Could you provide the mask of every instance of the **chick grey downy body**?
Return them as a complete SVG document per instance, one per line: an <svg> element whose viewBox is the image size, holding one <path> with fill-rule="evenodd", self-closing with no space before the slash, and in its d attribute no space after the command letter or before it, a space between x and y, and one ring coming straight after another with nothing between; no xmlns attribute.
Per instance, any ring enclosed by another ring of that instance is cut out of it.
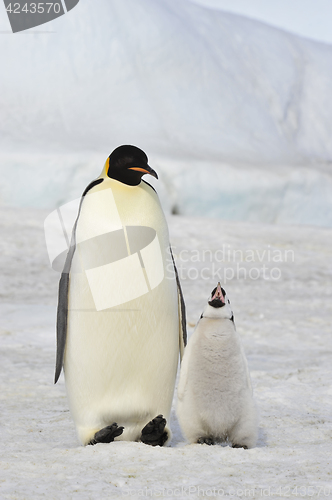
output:
<svg viewBox="0 0 332 500"><path fill-rule="evenodd" d="M228 441L234 447L251 448L255 446L257 438L257 413L252 393L252 389L248 367L240 337L235 328L233 314L227 294L219 284L212 292L211 297L187 345L182 362L178 391L177 415L184 435L190 443L202 443L211 444Z"/></svg>

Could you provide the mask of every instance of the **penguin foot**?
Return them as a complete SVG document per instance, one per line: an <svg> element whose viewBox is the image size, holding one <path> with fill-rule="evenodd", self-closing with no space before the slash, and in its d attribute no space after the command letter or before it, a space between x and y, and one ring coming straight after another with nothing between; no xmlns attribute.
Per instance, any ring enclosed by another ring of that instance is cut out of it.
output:
<svg viewBox="0 0 332 500"><path fill-rule="evenodd" d="M200 437L197 441L198 444L201 444L214 445L214 440L213 438L205 437Z"/></svg>
<svg viewBox="0 0 332 500"><path fill-rule="evenodd" d="M166 425L166 419L161 415L159 415L151 421L142 429L141 437L141 441L146 444L153 446L163 446L168 438L168 432L164 430Z"/></svg>
<svg viewBox="0 0 332 500"><path fill-rule="evenodd" d="M122 434L124 427L119 427L117 423L113 423L112 425L106 427L95 433L94 438L87 444L92 445L94 445L98 443L109 443L114 441L114 438Z"/></svg>
<svg viewBox="0 0 332 500"><path fill-rule="evenodd" d="M247 449L249 448L245 445L236 444L232 444L232 448L240 448Z"/></svg>

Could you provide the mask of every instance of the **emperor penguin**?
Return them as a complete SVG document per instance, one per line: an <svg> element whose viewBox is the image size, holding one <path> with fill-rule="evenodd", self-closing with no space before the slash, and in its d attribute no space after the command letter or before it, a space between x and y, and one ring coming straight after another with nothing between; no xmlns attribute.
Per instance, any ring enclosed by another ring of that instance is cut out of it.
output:
<svg viewBox="0 0 332 500"><path fill-rule="evenodd" d="M169 420L179 357L183 352L186 340L185 306L178 275L170 247L167 223L157 194L154 188L142 179L143 174L149 174L158 179L157 173L149 166L146 154L136 146L124 145L115 149L107 159L100 176L88 185L82 196L63 271L60 279L57 316L57 350L55 380L56 384L63 366L69 406L82 445L119 440L138 441L155 446L167 444L171 436Z"/></svg>
<svg viewBox="0 0 332 500"><path fill-rule="evenodd" d="M251 448L255 446L257 438L257 418L256 407L253 399L251 382L246 359L240 337L235 328L234 318L230 303L225 291L218 282L217 287L212 291L211 296L186 347L181 366L178 390L177 415L183 433L189 442L212 445L218 442L230 442L233 448Z"/></svg>

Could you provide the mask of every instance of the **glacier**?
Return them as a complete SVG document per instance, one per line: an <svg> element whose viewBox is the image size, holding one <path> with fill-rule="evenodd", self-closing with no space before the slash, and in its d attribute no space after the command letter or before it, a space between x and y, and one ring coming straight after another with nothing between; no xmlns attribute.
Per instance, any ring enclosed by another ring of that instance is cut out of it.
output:
<svg viewBox="0 0 332 500"><path fill-rule="evenodd" d="M106 157L120 144L134 144L145 150L160 179L156 185L166 212L262 222L332 226L331 128L332 46L307 40L247 18L194 4L186 0L140 0L96 0L92 3L80 2L72 12L44 26L44 31L2 36L0 42L0 58L2 65L0 104L0 120L1 171L0 204L6 206L53 208L79 196L90 181L99 175ZM6 27L4 16L0 21L0 29Z"/></svg>

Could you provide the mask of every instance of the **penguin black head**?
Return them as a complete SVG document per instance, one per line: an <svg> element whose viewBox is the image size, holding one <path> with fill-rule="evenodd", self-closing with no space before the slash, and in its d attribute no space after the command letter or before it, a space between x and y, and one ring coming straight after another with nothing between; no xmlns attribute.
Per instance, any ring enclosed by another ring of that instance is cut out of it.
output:
<svg viewBox="0 0 332 500"><path fill-rule="evenodd" d="M219 281L217 287L215 287L211 293L210 299L203 312L200 318L210 318L223 320L224 319L228 319L234 322L234 318L230 303L230 302L224 289L220 285Z"/></svg>
<svg viewBox="0 0 332 500"><path fill-rule="evenodd" d="M108 159L109 164L108 166L107 173L108 177L114 179L131 186L135 186L140 184L142 176L147 173L158 179L158 175L148 164L148 159L146 154L140 149L131 145L122 145L115 149L110 155Z"/></svg>
<svg viewBox="0 0 332 500"><path fill-rule="evenodd" d="M220 282L219 281L217 287L215 287L211 293L211 299L208 303L211 307L217 308L224 307L225 305L225 301L226 293L224 289L220 286Z"/></svg>

